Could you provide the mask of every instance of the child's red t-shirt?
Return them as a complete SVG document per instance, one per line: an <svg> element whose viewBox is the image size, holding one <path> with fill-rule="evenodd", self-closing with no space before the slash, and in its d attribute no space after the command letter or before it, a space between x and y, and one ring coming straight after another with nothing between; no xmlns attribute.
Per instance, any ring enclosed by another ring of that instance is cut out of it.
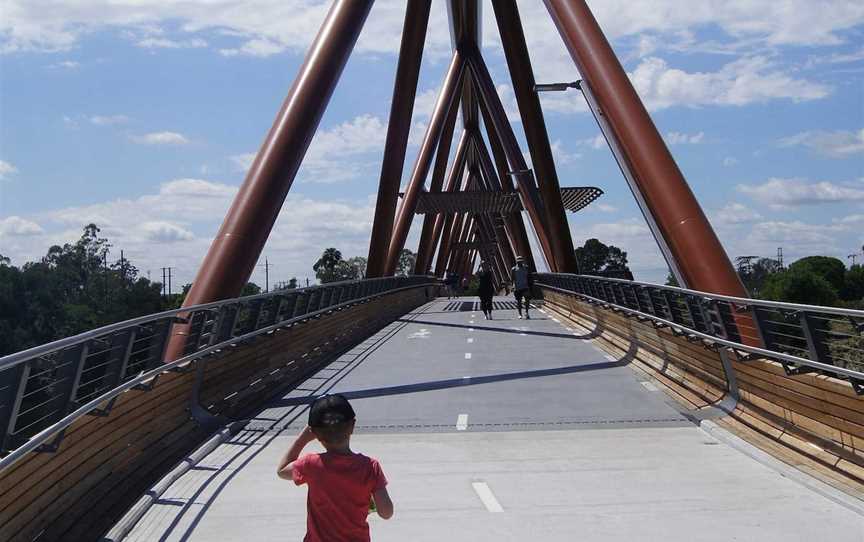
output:
<svg viewBox="0 0 864 542"><path fill-rule="evenodd" d="M358 453L344 454L323 453L305 455L293 462L293 480L297 485L308 484L307 506L308 510L306 542L370 542L369 526L366 520L368 514L371 494L387 486L387 480L378 462L374 459Z"/></svg>

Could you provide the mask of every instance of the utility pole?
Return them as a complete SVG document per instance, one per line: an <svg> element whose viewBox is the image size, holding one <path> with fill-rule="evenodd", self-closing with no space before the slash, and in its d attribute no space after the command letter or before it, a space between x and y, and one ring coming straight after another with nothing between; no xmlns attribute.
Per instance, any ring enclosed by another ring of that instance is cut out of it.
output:
<svg viewBox="0 0 864 542"><path fill-rule="evenodd" d="M848 254L847 258L851 259L851 265L853 268L856 264L856 260L858 256L858 253Z"/></svg>
<svg viewBox="0 0 864 542"><path fill-rule="evenodd" d="M163 296L166 295L166 277L167 279L167 296L170 296L172 288L171 289L172 273L173 267L162 267L162 276Z"/></svg>
<svg viewBox="0 0 864 542"><path fill-rule="evenodd" d="M269 293L269 267L270 267L268 259L265 256L265 264L259 266L263 266L265 270L265 293Z"/></svg>
<svg viewBox="0 0 864 542"><path fill-rule="evenodd" d="M306 287L309 287L310 283L309 279L310 278L306 277Z"/></svg>
<svg viewBox="0 0 864 542"><path fill-rule="evenodd" d="M783 255L783 251L782 247L778 247L777 250L777 260L780 268L782 269L784 268Z"/></svg>

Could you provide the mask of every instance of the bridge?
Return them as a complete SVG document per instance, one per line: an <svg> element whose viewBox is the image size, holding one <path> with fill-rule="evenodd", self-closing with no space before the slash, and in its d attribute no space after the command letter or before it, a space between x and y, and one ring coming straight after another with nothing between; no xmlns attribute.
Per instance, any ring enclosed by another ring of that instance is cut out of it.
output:
<svg viewBox="0 0 864 542"><path fill-rule="evenodd" d="M300 539L305 531L305 491L275 477L276 461L304 425L311 401L326 393L341 392L354 403L358 419L353 447L382 460L397 512L389 523L370 518L375 540L731 540L863 540L864 536L864 311L750 299L700 207L583 0L545 0L583 80L542 86L534 81L516 4L508 0L493 3L532 161L529 169L478 47L480 2L448 2L454 48L452 60L399 206L399 187L430 1L408 2L365 279L240 297L371 5L371 0L335 1L181 308L121 322L0 358L0 539L16 541ZM579 274L565 212L578 212L603 194L596 186L560 187L537 94L551 86L581 90L680 287ZM487 262L499 295L506 293L515 256L525 257L533 277L531 319L517 319L513 297L495 296L493 319L486 320L473 297L447 298L441 279L447 271L472 276L480 259ZM423 214L415 273L393 276L413 220ZM460 109L463 131L450 152Z"/></svg>

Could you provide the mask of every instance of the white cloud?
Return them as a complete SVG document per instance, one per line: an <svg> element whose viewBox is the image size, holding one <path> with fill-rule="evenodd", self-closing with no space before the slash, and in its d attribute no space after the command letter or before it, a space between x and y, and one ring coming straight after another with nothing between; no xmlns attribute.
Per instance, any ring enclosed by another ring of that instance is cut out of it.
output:
<svg viewBox="0 0 864 542"><path fill-rule="evenodd" d="M374 152L376 159L383 150L386 137L387 126L379 117L365 114L328 129L318 129L307 151L297 176L300 182L331 183L346 181L358 178L364 175L377 174L381 163L370 156ZM251 165L256 153L245 153L229 157L240 169L246 171Z"/></svg>
<svg viewBox="0 0 864 542"><path fill-rule="evenodd" d="M123 124L129 121L128 117L124 115L108 115L104 116L100 115L92 116L89 119L92 124L101 126ZM68 117L64 117L64 120L68 119Z"/></svg>
<svg viewBox="0 0 864 542"><path fill-rule="evenodd" d="M630 75L634 85L643 101L649 109L657 110L675 106L738 106L778 99L789 99L797 102L825 98L831 90L825 85L791 77L781 71L767 57L745 57L727 64L715 72L690 72L670 67L665 60L654 57L644 59Z"/></svg>
<svg viewBox="0 0 864 542"><path fill-rule="evenodd" d="M731 167L737 165L740 161L734 157L729 156L724 158L722 163L724 167Z"/></svg>
<svg viewBox="0 0 864 542"><path fill-rule="evenodd" d="M17 168L10 163L2 160L0 160L0 180L6 179L10 176L18 172Z"/></svg>
<svg viewBox="0 0 864 542"><path fill-rule="evenodd" d="M665 138L667 143L670 145L675 145L698 144L702 143L704 138L704 132L699 132L695 134L690 134L672 131L667 133Z"/></svg>
<svg viewBox="0 0 864 542"><path fill-rule="evenodd" d="M167 131L144 134L140 136L130 136L131 140L136 143L150 145L183 145L191 143L186 137L179 133Z"/></svg>
<svg viewBox="0 0 864 542"><path fill-rule="evenodd" d="M783 147L805 146L822 155L832 158L846 158L856 154L864 154L864 127L856 132L850 131L836 131L832 132L820 131L806 131L780 140L779 145Z"/></svg>
<svg viewBox="0 0 864 542"><path fill-rule="evenodd" d="M735 189L775 208L784 208L792 206L828 203L838 203L854 201L864 201L864 189L838 185L827 181L817 182L809 182L803 179L795 178L790 179L778 178L771 178L765 183L758 185L738 185Z"/></svg>
<svg viewBox="0 0 864 542"><path fill-rule="evenodd" d="M140 48L155 49L166 48L170 49L189 48L200 48L207 47L208 43L204 39L196 38L181 40L175 40L164 38L158 38L150 37L142 39L135 44Z"/></svg>
<svg viewBox="0 0 864 542"><path fill-rule="evenodd" d="M716 222L722 224L737 224L753 222L761 219L763 217L757 212L740 203L730 203L714 213L712 218L712 222Z"/></svg>
<svg viewBox="0 0 864 542"><path fill-rule="evenodd" d="M857 224L861 223L864 224L864 214L854 214L838 219L834 219L833 222L839 224Z"/></svg>
<svg viewBox="0 0 864 542"><path fill-rule="evenodd" d="M35 222L16 216L10 216L0 220L0 238L30 236L41 234L44 231L40 225Z"/></svg>
<svg viewBox="0 0 864 542"><path fill-rule="evenodd" d="M166 242L187 241L194 238L194 234L188 230L177 225L166 221L152 221L141 224L140 228L145 234L147 240L159 242Z"/></svg>
<svg viewBox="0 0 864 542"><path fill-rule="evenodd" d="M74 70L80 67L80 63L77 61L66 60L64 61L60 61L49 65L48 68L53 69L59 69Z"/></svg>
<svg viewBox="0 0 864 542"><path fill-rule="evenodd" d="M577 161L582 158L582 154L577 152L575 154L570 152L565 149L561 140L556 139L551 145L551 149L556 166L567 166Z"/></svg>
<svg viewBox="0 0 864 542"><path fill-rule="evenodd" d="M268 39L254 39L246 42L239 48L226 48L219 51L223 56L231 57L241 55L257 57L268 57L282 52L286 49L282 44Z"/></svg>

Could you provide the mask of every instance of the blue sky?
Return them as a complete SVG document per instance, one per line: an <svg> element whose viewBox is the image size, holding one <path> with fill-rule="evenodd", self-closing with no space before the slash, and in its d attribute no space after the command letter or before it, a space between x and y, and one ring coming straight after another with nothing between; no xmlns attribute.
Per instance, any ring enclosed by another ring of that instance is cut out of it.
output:
<svg viewBox="0 0 864 542"><path fill-rule="evenodd" d="M5 0L0 21L0 252L19 264L42 257L50 245L75 240L86 223L95 221L112 241L116 258L120 249L143 271L159 276L161 266L175 266L176 283L190 282L287 90L330 3L299 0L205 0L67 1ZM788 260L813 253L843 258L864 246L864 5L857 1L761 0L713 1L652 0L597 0L589 2L730 255L773 255L782 246ZM377 1L264 252L272 265L271 280L313 276L311 266L324 247L335 246L346 256L366 255L404 8L401 1ZM607 194L585 211L569 217L575 242L595 237L626 250L638 279L657 281L665 277L665 264L579 92L541 95L562 185L599 185ZM444 3L438 0L433 6L405 170L408 175L451 50ZM538 82L571 81L579 76L540 0L518 2ZM490 3L484 4L483 51L520 140L521 129ZM415 248L417 228L413 228L408 247ZM252 279L263 283L263 268Z"/></svg>

